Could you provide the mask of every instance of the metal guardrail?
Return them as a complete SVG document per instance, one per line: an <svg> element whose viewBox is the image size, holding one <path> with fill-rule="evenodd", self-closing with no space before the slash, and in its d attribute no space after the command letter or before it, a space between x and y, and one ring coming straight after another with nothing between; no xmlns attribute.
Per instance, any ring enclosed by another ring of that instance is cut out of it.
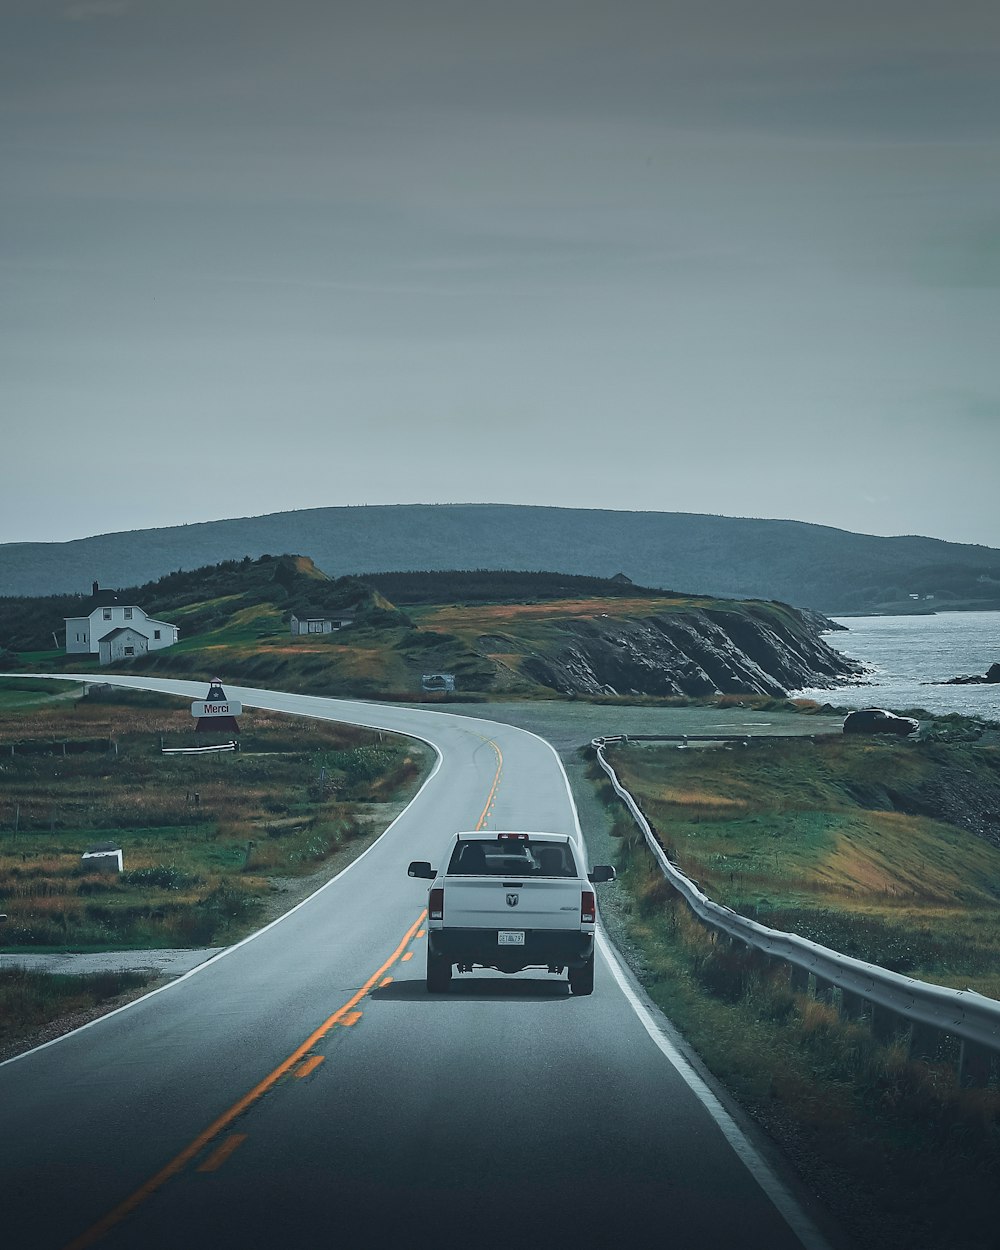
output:
<svg viewBox="0 0 1000 1250"><path fill-rule="evenodd" d="M637 740L631 736L596 738L591 744L614 789L630 811L665 876L704 923L769 956L783 960L829 986L838 986L845 995L854 995L909 1022L953 1035L973 1046L1000 1053L1000 1002L969 990L957 990L923 982L839 953L795 934L772 929L744 917L725 906L714 902L668 858L667 854L635 799L621 784L614 769L604 756L605 745ZM647 737L642 740L680 740L676 736L670 739Z"/></svg>
<svg viewBox="0 0 1000 1250"><path fill-rule="evenodd" d="M231 741L223 744L188 747L169 748L161 746L160 750L162 755L201 755L225 752L235 752L238 748L237 741Z"/></svg>

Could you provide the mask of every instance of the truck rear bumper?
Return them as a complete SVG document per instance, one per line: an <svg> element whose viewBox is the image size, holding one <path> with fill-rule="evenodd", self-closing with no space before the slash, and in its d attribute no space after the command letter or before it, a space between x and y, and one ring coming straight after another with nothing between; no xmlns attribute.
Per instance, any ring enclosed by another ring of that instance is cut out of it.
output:
<svg viewBox="0 0 1000 1250"><path fill-rule="evenodd" d="M497 929L445 929L428 931L429 950L435 956L454 964L480 965L512 973L531 966L579 967L589 961L594 954L594 934L576 931L524 930L524 945L499 945Z"/></svg>

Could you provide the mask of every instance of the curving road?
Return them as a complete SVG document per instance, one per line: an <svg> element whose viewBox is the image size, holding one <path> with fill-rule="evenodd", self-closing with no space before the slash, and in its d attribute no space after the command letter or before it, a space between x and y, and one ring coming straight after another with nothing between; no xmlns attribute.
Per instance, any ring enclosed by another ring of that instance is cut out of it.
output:
<svg viewBox="0 0 1000 1250"><path fill-rule="evenodd" d="M410 858L435 859L451 831L477 826L578 831L575 809L558 756L544 740L508 725L459 716L226 686L245 705L378 727L424 739L439 753L433 776L388 832L345 872L276 923L155 994L64 1038L0 1066L0 1241L7 1250L79 1250L88 1247L194 1250L398 1241L410 1247L602 1247L611 1245L823 1250L827 1242L684 1059L602 938L593 997L571 998L564 980L532 972L461 977L449 995L429 998L423 986L425 883L405 876ZM114 677L113 682L199 698L205 683Z"/></svg>

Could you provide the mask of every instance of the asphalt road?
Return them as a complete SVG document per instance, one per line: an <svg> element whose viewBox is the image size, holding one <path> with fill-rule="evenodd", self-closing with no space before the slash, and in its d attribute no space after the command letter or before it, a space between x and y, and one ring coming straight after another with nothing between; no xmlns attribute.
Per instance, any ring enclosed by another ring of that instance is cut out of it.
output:
<svg viewBox="0 0 1000 1250"><path fill-rule="evenodd" d="M151 1250L305 1247L344 1241L443 1248L659 1246L777 1250L827 1246L809 1218L683 1057L607 944L600 943L595 995L571 998L565 980L538 973L460 977L450 995L429 997L423 985L425 882L406 877L410 858L436 858L455 828L576 829L576 815L561 765L548 743L510 725L424 711L226 687L243 704L370 725L422 737L440 754L436 770L409 808L352 867L278 922L150 996L46 1047L0 1065L0 1241L7 1250L80 1250L86 1246ZM200 698L204 683L114 678L118 682Z"/></svg>

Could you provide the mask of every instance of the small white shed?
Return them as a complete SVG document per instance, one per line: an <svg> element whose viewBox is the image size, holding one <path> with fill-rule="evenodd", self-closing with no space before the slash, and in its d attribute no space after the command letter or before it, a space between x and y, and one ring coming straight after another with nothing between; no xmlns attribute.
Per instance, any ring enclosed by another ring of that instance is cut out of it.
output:
<svg viewBox="0 0 1000 1250"><path fill-rule="evenodd" d="M123 869L123 850L119 847L115 847L113 843L105 843L88 849L81 857L81 865L88 870L104 873L121 873Z"/></svg>
<svg viewBox="0 0 1000 1250"><path fill-rule="evenodd" d="M129 626L124 626L112 630L99 639L99 664L104 665L118 661L131 659L139 655L147 654L149 649L149 641L145 634Z"/></svg>

